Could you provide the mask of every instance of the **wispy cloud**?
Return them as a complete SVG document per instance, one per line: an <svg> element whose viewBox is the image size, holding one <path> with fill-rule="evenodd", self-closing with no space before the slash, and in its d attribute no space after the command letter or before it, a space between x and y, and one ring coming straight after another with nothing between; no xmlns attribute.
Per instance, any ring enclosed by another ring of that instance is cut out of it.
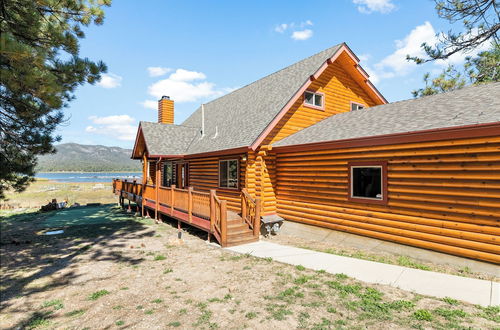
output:
<svg viewBox="0 0 500 330"><path fill-rule="evenodd" d="M121 86L121 82L123 78L121 76L111 73L107 74L103 74L101 75L101 79L97 84L98 86L109 89L119 87Z"/></svg>
<svg viewBox="0 0 500 330"><path fill-rule="evenodd" d="M295 40L306 40L312 37L313 35L313 31L309 29L304 29L306 30L298 31L294 31L292 34L291 38Z"/></svg>
<svg viewBox="0 0 500 330"><path fill-rule="evenodd" d="M206 81L207 77L204 73L200 72L183 69L176 69L168 78L157 81L148 87L148 93L157 99L164 95L168 95L176 102L195 102L199 100L210 99L221 96L235 89L233 88L219 88L212 82ZM146 100L141 103L145 108L156 109L157 107L157 102L153 100Z"/></svg>
<svg viewBox="0 0 500 330"><path fill-rule="evenodd" d="M311 20L307 20L299 23L291 22L293 23L282 23L275 26L274 31L278 33L283 34L289 30L291 32L290 37L295 40L306 40L313 36L313 31L309 28L305 28L313 26L313 22Z"/></svg>
<svg viewBox="0 0 500 330"><path fill-rule="evenodd" d="M394 10L396 7L392 2L392 0L353 0L353 3L357 5L358 11L364 14L370 14L374 12L378 12L384 14L386 14Z"/></svg>
<svg viewBox="0 0 500 330"><path fill-rule="evenodd" d="M93 124L86 127L85 131L89 133L105 135L109 136L125 141L133 141L135 138L137 128L135 124L136 120L128 115L113 115L111 116L107 116L101 117L95 116L91 116L88 118Z"/></svg>
<svg viewBox="0 0 500 330"><path fill-rule="evenodd" d="M150 77L156 77L165 75L167 73L172 71L172 69L171 68L163 67L148 67L147 70L149 74Z"/></svg>

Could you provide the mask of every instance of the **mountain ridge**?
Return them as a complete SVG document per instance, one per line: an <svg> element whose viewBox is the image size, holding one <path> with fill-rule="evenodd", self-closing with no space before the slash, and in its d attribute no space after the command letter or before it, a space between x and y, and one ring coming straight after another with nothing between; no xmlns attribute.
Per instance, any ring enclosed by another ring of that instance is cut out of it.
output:
<svg viewBox="0 0 500 330"><path fill-rule="evenodd" d="M111 147L100 145L86 145L75 143L64 143L55 146L57 153L44 155L38 157L38 163L36 169L37 172L118 172L120 171L141 172L141 165L139 161L130 159L132 150L119 147Z"/></svg>

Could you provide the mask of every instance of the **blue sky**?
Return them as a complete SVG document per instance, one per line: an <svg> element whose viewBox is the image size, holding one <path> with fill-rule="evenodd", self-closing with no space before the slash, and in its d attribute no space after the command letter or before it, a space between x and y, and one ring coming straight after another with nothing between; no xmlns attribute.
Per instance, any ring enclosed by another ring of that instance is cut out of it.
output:
<svg viewBox="0 0 500 330"><path fill-rule="evenodd" d="M81 86L76 93L76 98L65 111L67 121L58 131L64 142L72 142L132 148L138 121L157 121L156 102L160 95L169 95L175 100L175 122L180 123L201 104L251 82L322 50L345 41L361 60L361 65L370 73L372 81L390 102L411 98L411 91L423 85L422 77L425 72L439 72L448 63L433 63L417 67L405 60L406 54L421 55L420 45L423 41L432 42L439 31L447 31L450 27L447 22L437 17L433 1L381 0L279 1L179 1L152 0L145 1L117 0L107 9L104 25L86 28L86 38L81 41L81 56L104 61L108 66L108 73L99 84ZM459 54L451 59L451 63L463 62L465 55Z"/></svg>

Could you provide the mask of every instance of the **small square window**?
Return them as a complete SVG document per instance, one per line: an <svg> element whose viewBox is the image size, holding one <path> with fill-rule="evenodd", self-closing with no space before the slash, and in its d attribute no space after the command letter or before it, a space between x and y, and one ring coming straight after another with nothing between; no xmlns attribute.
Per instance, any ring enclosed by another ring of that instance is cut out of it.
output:
<svg viewBox="0 0 500 330"><path fill-rule="evenodd" d="M359 110L364 109L364 105L363 105L356 103L351 103L351 111Z"/></svg>
<svg viewBox="0 0 500 330"><path fill-rule="evenodd" d="M387 203L387 182L386 184L387 177L386 162L382 162L364 163L349 163L349 199L350 201L374 203Z"/></svg>
<svg viewBox="0 0 500 330"><path fill-rule="evenodd" d="M307 90L304 94L304 104L310 106L317 108L323 109L324 101L324 97L322 93L316 93L308 91Z"/></svg>

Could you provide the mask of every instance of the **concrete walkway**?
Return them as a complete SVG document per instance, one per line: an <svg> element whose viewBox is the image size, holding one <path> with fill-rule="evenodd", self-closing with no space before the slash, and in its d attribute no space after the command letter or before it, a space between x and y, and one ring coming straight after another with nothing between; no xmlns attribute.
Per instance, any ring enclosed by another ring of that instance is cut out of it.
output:
<svg viewBox="0 0 500 330"><path fill-rule="evenodd" d="M495 305L500 305L500 283L489 281L409 268L395 265L381 263L336 255L262 241L228 248L226 249L231 251L244 254L248 253L256 257L269 258L281 262L294 265L300 265L315 270L324 270L332 274L341 273L365 282L372 283L384 284L417 293L441 298L448 297L467 302L484 306Z"/></svg>

